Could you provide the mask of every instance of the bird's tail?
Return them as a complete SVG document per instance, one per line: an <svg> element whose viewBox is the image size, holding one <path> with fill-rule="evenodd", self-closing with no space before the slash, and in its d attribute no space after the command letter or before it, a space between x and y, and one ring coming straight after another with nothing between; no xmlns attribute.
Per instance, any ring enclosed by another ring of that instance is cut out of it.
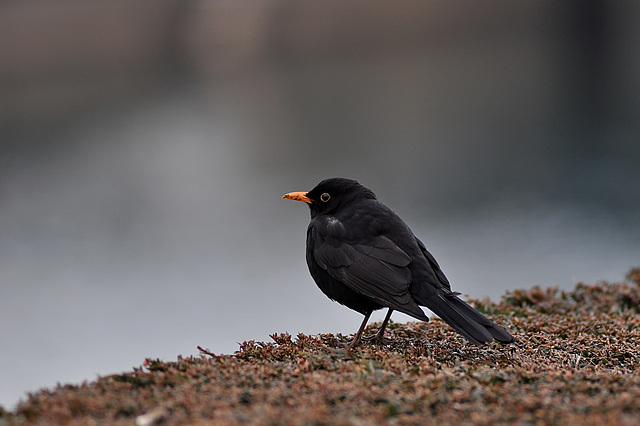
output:
<svg viewBox="0 0 640 426"><path fill-rule="evenodd" d="M419 304L425 306L437 315L468 340L473 343L479 345L486 343L492 342L494 339L501 343L511 343L516 340L503 328L494 323L464 301L457 297L456 293L448 294L443 294L439 292L435 294L418 301Z"/></svg>

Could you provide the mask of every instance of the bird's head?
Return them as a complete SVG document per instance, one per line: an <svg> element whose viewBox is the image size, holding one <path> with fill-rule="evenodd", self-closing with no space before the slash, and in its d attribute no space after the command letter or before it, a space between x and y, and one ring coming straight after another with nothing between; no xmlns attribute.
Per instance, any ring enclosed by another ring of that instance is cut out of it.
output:
<svg viewBox="0 0 640 426"><path fill-rule="evenodd" d="M293 192L285 194L283 198L304 202L308 204L310 208L312 218L324 214L329 214L334 213L339 209L344 206L359 199L367 198L372 199L376 198L373 192L356 181L351 179L341 178L330 178L322 181L311 190L307 192Z"/></svg>

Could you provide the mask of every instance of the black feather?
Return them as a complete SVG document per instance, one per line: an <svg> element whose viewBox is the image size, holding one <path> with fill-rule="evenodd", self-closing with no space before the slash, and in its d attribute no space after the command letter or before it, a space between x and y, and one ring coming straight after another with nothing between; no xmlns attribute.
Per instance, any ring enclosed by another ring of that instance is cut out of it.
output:
<svg viewBox="0 0 640 426"><path fill-rule="evenodd" d="M297 193L295 198L309 203L312 218L307 231L307 263L311 274L318 286L328 297L365 315L365 323L371 311L385 307L400 311L423 321L429 321L420 305L428 308L471 342L478 345L496 340L503 343L510 343L514 341L511 335L458 297L459 293L452 292L450 284L434 257L396 214L386 206L377 200L373 192L353 180L338 178L332 178L322 182L302 197ZM353 342L358 343L360 337L359 333Z"/></svg>

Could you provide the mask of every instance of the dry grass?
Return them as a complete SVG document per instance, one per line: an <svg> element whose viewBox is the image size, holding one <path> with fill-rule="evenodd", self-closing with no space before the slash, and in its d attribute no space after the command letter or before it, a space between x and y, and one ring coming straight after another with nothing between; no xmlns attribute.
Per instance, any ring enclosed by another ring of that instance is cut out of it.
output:
<svg viewBox="0 0 640 426"><path fill-rule="evenodd" d="M147 359L142 366L129 373L105 377L79 386L64 386L31 394L12 414L0 409L0 424L127 424L164 421L169 424L381 424L589 424L640 425L640 269L632 270L624 283L579 284L573 292L561 292L554 288L519 290L507 294L500 303L475 300L475 306L512 331L517 344L472 346L438 319L428 323L390 324L385 345L369 346L350 352L343 345L350 337L330 334L316 336L273 334L271 343L245 341L234 355L206 355L169 362Z"/></svg>

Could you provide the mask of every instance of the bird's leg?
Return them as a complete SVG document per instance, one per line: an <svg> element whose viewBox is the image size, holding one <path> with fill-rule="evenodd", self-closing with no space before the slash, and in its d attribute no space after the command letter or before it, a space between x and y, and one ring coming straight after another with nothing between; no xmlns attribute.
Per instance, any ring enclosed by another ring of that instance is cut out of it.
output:
<svg viewBox="0 0 640 426"><path fill-rule="evenodd" d="M385 318L381 326L376 334L372 336L368 337L362 338L362 340L375 343L379 343L382 342L384 333L393 311L394 310L390 308L387 313Z"/></svg>
<svg viewBox="0 0 640 426"><path fill-rule="evenodd" d="M366 314L362 323L355 337L351 343L350 342L348 346L352 349L359 345L361 340L361 336L371 315L372 311L371 311Z"/></svg>

